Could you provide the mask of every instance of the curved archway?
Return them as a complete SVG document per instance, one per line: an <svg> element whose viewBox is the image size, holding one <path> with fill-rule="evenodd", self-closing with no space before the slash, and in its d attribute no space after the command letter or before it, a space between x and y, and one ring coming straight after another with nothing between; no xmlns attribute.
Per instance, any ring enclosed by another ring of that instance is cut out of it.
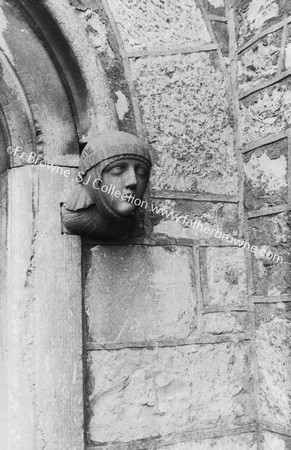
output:
<svg viewBox="0 0 291 450"><path fill-rule="evenodd" d="M0 265L0 362L2 369L0 387L2 408L0 412L0 439L4 449L35 450L46 447L76 450L83 447L83 399L81 260L81 243L79 237L61 234L60 205L74 181L79 159L79 142L85 142L91 131L117 127L114 106L103 70L71 11L65 8L65 1L0 1L0 231L1 235L0 246L2 257ZM49 164L62 168L60 172L54 172L28 158L32 154ZM9 146L14 150L19 146L27 156L15 151L6 152ZM65 168L70 176L64 175Z"/></svg>

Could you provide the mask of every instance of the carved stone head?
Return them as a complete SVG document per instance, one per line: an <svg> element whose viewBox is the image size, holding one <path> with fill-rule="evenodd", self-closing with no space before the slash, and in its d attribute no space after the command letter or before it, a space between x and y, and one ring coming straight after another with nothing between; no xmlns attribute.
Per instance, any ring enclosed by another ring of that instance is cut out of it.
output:
<svg viewBox="0 0 291 450"><path fill-rule="evenodd" d="M63 208L63 222L68 230L74 233L98 237L108 237L112 238L121 236L132 226L134 219L134 213L137 207L141 202L148 183L151 166L151 160L148 146L140 139L135 136L125 132L111 131L96 136L95 140L85 146L80 159L80 171L78 175L80 184L71 197L65 204ZM79 212L79 217L73 217L68 211Z"/></svg>

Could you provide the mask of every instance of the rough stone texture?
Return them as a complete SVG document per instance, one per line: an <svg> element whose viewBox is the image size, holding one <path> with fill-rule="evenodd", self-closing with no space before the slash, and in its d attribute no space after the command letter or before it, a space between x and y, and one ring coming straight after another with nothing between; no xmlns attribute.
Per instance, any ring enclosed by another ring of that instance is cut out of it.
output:
<svg viewBox="0 0 291 450"><path fill-rule="evenodd" d="M245 188L245 207L250 211L270 206L275 206L287 203L287 190L288 184L287 175L288 153L288 147L287 138L283 140L263 146L258 149L248 153L244 156Z"/></svg>
<svg viewBox="0 0 291 450"><path fill-rule="evenodd" d="M291 125L291 77L289 77L274 85L276 86L271 86L249 96L241 102L241 118L244 143L258 140L272 134L275 134L283 131Z"/></svg>
<svg viewBox="0 0 291 450"><path fill-rule="evenodd" d="M260 399L260 413L261 419L272 427L278 426L286 430L286 435L290 429L291 419L291 386L290 382L291 374L291 358L290 354L291 310L290 304L282 303L275 305L258 305L255 310L256 316L256 350L258 359Z"/></svg>
<svg viewBox="0 0 291 450"><path fill-rule="evenodd" d="M238 205L231 203L196 202L191 200L156 200L152 202L153 207L161 208L168 213L173 212L173 216L166 217L159 213L153 211L152 217L155 233L164 233L170 236L177 237L182 237L196 239L216 240L215 237L203 232L201 227L194 228L190 226L192 222L187 221L189 218L193 222L200 220L204 227L208 226L211 229L219 229L227 234L238 231ZM175 218L176 213L178 217L187 215L187 219L184 224L184 219L180 219L179 223Z"/></svg>
<svg viewBox="0 0 291 450"><path fill-rule="evenodd" d="M285 56L284 67L286 70L290 70L291 68L291 25L289 25L288 27L287 42L286 40Z"/></svg>
<svg viewBox="0 0 291 450"><path fill-rule="evenodd" d="M254 36L274 24L282 20L284 12L288 15L291 11L290 5L283 0L243 0L243 1L236 2L237 23L238 22L237 30L238 46L240 47Z"/></svg>
<svg viewBox="0 0 291 450"><path fill-rule="evenodd" d="M197 320L196 305L192 275L193 258L191 248L134 246L128 247L108 246L98 246L86 252L87 263L90 267L85 286L85 306L88 317L89 333L89 339L99 343L124 342L173 339L178 338L185 338L193 332Z"/></svg>
<svg viewBox="0 0 291 450"><path fill-rule="evenodd" d="M158 450L222 450L257 450L257 439L256 435L248 434L247 433L241 435L207 439L199 441L182 443L177 443L177 444L159 448ZM271 449L275 450L275 448Z"/></svg>
<svg viewBox="0 0 291 450"><path fill-rule="evenodd" d="M227 334L232 334L248 332L250 331L250 317L249 313L237 312L233 312L226 313L208 313L203 315L203 332L216 335Z"/></svg>
<svg viewBox="0 0 291 450"><path fill-rule="evenodd" d="M253 411L252 380L248 361L250 356L248 343L241 342L237 344L225 343L215 345L191 346L134 350L106 351L91 352L90 370L91 374L91 390L89 401L92 413L88 432L90 442L107 442L118 441L125 442L150 436L161 436L189 429L211 428L216 427L222 428L245 424L252 421Z"/></svg>
<svg viewBox="0 0 291 450"><path fill-rule="evenodd" d="M248 308L247 293L247 283L244 250L239 248L232 248L211 248L201 249L201 275L203 295L203 303L205 307L215 309L219 311L231 309Z"/></svg>
<svg viewBox="0 0 291 450"><path fill-rule="evenodd" d="M75 173L71 179L48 171L44 168L27 166L9 170L8 224L7 255L7 294L4 316L0 318L5 322L5 365L4 376L7 382L7 399L1 398L1 408L4 408L8 424L5 430L5 440L0 442L3 449L28 450L34 448L54 449L57 442L57 447L66 450L79 450L83 444L82 337L81 278L80 237L61 235L60 203L63 199L62 195L70 189Z"/></svg>
<svg viewBox="0 0 291 450"><path fill-rule="evenodd" d="M152 187L156 189L167 189L197 192L224 193L233 194L237 193L237 172L236 159L234 154L233 131L223 74L219 68L217 58L204 52L195 54L139 59L132 63L132 67L143 117L149 139L155 150L155 164L152 177Z"/></svg>
<svg viewBox="0 0 291 450"><path fill-rule="evenodd" d="M225 4L224 0L204 0L203 3L207 11L208 12L212 14L219 15L225 15Z"/></svg>
<svg viewBox="0 0 291 450"><path fill-rule="evenodd" d="M223 22L216 21L212 21L211 23L214 34L216 39L219 44L222 51L223 56L227 57L229 53L229 40L228 27L227 23Z"/></svg>
<svg viewBox="0 0 291 450"><path fill-rule="evenodd" d="M275 296L290 293L291 289L290 268L290 213L280 213L280 214L253 219L249 220L250 240L254 245L258 246L261 250L265 249L265 255L260 256L252 255L253 286L255 295ZM275 257L267 259L268 251L272 252ZM280 262L279 257L283 257L283 262Z"/></svg>
<svg viewBox="0 0 291 450"><path fill-rule="evenodd" d="M136 127L133 110L131 96L129 89L128 82L125 76L124 69L124 64L120 54L120 50L112 29L100 1L84 0L81 5L78 1L74 4L82 26L85 30L91 43L100 59L104 70L105 70L111 90L111 95L114 102L117 114L119 129L125 131L131 132L136 134ZM124 106L122 108L123 113L120 113L120 107L121 100Z"/></svg>
<svg viewBox="0 0 291 450"><path fill-rule="evenodd" d="M179 46L191 43L201 44L211 42L211 38L201 12L200 8L196 5L195 1L187 0L182 0L178 2L174 0L161 1L155 0L109 0L108 2L115 19L125 47L126 51L138 50L159 50L166 48L170 45Z"/></svg>
<svg viewBox="0 0 291 450"><path fill-rule="evenodd" d="M291 447L291 438L282 435L276 434L269 432L264 432L262 438L262 445L261 449L264 450L289 450Z"/></svg>
<svg viewBox="0 0 291 450"><path fill-rule="evenodd" d="M247 49L239 55L238 66L238 79L240 90L240 92L250 89L260 82L265 81L275 75L278 69L282 35L282 29L272 33L271 33L266 36Z"/></svg>
<svg viewBox="0 0 291 450"><path fill-rule="evenodd" d="M4 370L7 347L4 343L8 340L6 336L7 330L7 323L6 316L7 306L6 302L7 296L7 255L6 251L7 247L7 233L8 211L8 171L0 175L0 237L1 235L0 244L0 252L1 256L0 261L0 364L1 368L0 377L0 396L1 400L0 415L0 439L3 446L7 445L7 429L9 425L7 409L3 406L8 404L8 378L5 369Z"/></svg>

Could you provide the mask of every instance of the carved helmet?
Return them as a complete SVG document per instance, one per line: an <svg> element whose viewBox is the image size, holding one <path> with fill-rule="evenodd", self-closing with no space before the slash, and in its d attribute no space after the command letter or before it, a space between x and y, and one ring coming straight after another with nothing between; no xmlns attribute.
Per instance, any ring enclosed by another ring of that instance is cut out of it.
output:
<svg viewBox="0 0 291 450"><path fill-rule="evenodd" d="M102 214L109 217L117 216L108 206L105 201L101 191L94 187L94 180L101 180L103 170L110 164L120 159L131 158L142 161L151 169L151 159L149 147L143 140L129 133L120 131L111 130L95 136L85 147L81 155L79 167L83 174L84 184L85 189Z"/></svg>
<svg viewBox="0 0 291 450"><path fill-rule="evenodd" d="M80 157L80 164L79 166L84 175L91 169L96 166L98 166L98 174L101 175L105 167L113 162L113 161L124 158L132 158L141 160L151 168L151 159L148 145L141 139L129 133L120 131L111 130L107 132L97 135L92 143L87 143Z"/></svg>

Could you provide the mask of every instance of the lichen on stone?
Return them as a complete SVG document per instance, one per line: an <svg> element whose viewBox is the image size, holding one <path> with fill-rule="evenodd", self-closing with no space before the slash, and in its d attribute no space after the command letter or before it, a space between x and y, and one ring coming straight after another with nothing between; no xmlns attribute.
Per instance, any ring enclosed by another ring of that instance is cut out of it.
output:
<svg viewBox="0 0 291 450"><path fill-rule="evenodd" d="M149 50L153 50L165 48L169 45L177 46L196 43L207 43L211 42L211 37L209 33L201 11L193 0L181 0L178 2L174 0L109 0L109 5L113 14L123 41L126 50L130 51L138 49Z"/></svg>
<svg viewBox="0 0 291 450"><path fill-rule="evenodd" d="M281 81L274 86L271 86L249 96L241 102L241 121L244 143L258 140L267 137L268 135L280 133L291 125L291 76L286 79Z"/></svg>
<svg viewBox="0 0 291 450"><path fill-rule="evenodd" d="M234 147L234 133L232 125L232 115L230 109L230 103L227 93L224 76L215 59L206 53L139 59L132 63L132 69L138 94L142 116L147 132L149 140L154 147L156 159L152 177L152 187L159 190L168 189L186 191L237 194L237 164Z"/></svg>
<svg viewBox="0 0 291 450"><path fill-rule="evenodd" d="M260 82L265 81L276 74L279 66L279 61L281 45L282 29L280 30L269 34L240 54L238 62L238 79L240 90L243 91L251 88Z"/></svg>

